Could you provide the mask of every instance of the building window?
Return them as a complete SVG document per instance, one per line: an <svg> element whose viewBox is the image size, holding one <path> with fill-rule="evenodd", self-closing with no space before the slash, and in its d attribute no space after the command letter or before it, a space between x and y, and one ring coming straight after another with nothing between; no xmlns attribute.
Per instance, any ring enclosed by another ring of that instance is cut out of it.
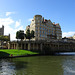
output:
<svg viewBox="0 0 75 75"><path fill-rule="evenodd" d="M44 31L44 28L43 29Z"/></svg>
<svg viewBox="0 0 75 75"><path fill-rule="evenodd" d="M40 22L41 24L41 21Z"/></svg>
<svg viewBox="0 0 75 75"><path fill-rule="evenodd" d="M38 22L40 22L39 19Z"/></svg>
<svg viewBox="0 0 75 75"><path fill-rule="evenodd" d="M46 31L45 34L47 34Z"/></svg>
<svg viewBox="0 0 75 75"><path fill-rule="evenodd" d="M40 32L41 34L41 31Z"/></svg>
<svg viewBox="0 0 75 75"><path fill-rule="evenodd" d="M38 17L35 19L38 20Z"/></svg>
<svg viewBox="0 0 75 75"><path fill-rule="evenodd" d="M38 29L38 27L35 28Z"/></svg>
<svg viewBox="0 0 75 75"><path fill-rule="evenodd" d="M41 30L41 27L40 28Z"/></svg>
<svg viewBox="0 0 75 75"><path fill-rule="evenodd" d="M38 33L37 29L36 32L37 33Z"/></svg>
<svg viewBox="0 0 75 75"><path fill-rule="evenodd" d="M53 36L53 32L52 30L52 34Z"/></svg>
<svg viewBox="0 0 75 75"><path fill-rule="evenodd" d="M43 32L44 34L44 31Z"/></svg>
<svg viewBox="0 0 75 75"><path fill-rule="evenodd" d="M38 33L36 36L38 37Z"/></svg>

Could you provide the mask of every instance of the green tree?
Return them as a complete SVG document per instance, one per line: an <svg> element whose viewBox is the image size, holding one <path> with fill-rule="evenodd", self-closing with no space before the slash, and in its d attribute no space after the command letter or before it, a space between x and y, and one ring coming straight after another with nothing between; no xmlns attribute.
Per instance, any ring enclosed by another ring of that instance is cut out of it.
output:
<svg viewBox="0 0 75 75"><path fill-rule="evenodd" d="M24 31L22 30L20 30L16 32L16 39L20 39L23 40L24 38Z"/></svg>
<svg viewBox="0 0 75 75"><path fill-rule="evenodd" d="M31 38L32 38L36 37L34 35L34 31L32 29L31 34Z"/></svg>
<svg viewBox="0 0 75 75"><path fill-rule="evenodd" d="M30 30L29 29L27 30L25 35L27 36L25 36L27 40L28 38L30 41L31 37Z"/></svg>
<svg viewBox="0 0 75 75"><path fill-rule="evenodd" d="M4 38L1 34L0 39L2 42L4 39Z"/></svg>
<svg viewBox="0 0 75 75"><path fill-rule="evenodd" d="M1 41L10 41L9 37L7 36L5 36L1 35L0 38Z"/></svg>
<svg viewBox="0 0 75 75"><path fill-rule="evenodd" d="M10 39L9 36L5 36L1 35L0 38L0 43L1 43L0 47L2 47L3 49L4 43L5 41L7 46L7 42L11 40Z"/></svg>
<svg viewBox="0 0 75 75"><path fill-rule="evenodd" d="M29 29L27 30L25 35L26 39L29 39L29 42L31 38L34 38L34 31L32 30L30 34L30 30Z"/></svg>

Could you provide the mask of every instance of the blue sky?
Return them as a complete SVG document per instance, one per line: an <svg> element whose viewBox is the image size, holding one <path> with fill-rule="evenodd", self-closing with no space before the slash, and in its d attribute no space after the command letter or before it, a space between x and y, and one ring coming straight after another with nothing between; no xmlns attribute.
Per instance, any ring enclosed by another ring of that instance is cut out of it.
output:
<svg viewBox="0 0 75 75"><path fill-rule="evenodd" d="M5 27L5 35L8 35L10 32L11 36L11 40L14 40L15 39L16 31L19 30L25 30L26 26L30 24L30 19L32 19L34 15L38 14L41 15L47 19L50 19L52 22L59 23L62 29L62 34L63 38L65 36L72 36L75 32L75 0L0 0L0 28L2 25L2 23Z"/></svg>

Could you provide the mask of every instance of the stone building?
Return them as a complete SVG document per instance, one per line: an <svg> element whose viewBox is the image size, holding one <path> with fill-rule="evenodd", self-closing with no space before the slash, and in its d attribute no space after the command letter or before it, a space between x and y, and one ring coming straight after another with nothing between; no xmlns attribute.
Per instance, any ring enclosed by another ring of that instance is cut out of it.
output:
<svg viewBox="0 0 75 75"><path fill-rule="evenodd" d="M8 44L8 49L22 49L26 50L39 51L45 53L48 51L49 53L54 52L64 52L73 51L71 52L75 51L75 40L71 39L63 38L62 40L62 33L61 28L58 22L57 24L51 22L50 20L45 19L40 15L35 15L32 21L31 20L31 24L26 27L26 32L28 28L29 30L30 28L30 31L34 30L35 32L35 38L34 36L33 40L27 41L28 40L18 41L12 41L11 43L11 40ZM34 40L36 41L33 41Z"/></svg>
<svg viewBox="0 0 75 75"><path fill-rule="evenodd" d="M0 27L0 38L1 36L4 40L5 37L6 41L5 41L1 39L0 40L0 48L8 48L8 41L10 41L10 34L8 35L4 35L4 27L3 24L1 29Z"/></svg>
<svg viewBox="0 0 75 75"><path fill-rule="evenodd" d="M58 24L53 23L49 20L45 19L40 15L35 15L32 21L31 22L30 26L27 26L26 29L26 31L28 27L30 30L30 31L34 30L35 32L35 36L34 40L44 40L57 39L62 39L62 33L60 25L57 23Z"/></svg>
<svg viewBox="0 0 75 75"><path fill-rule="evenodd" d="M75 33L73 36L73 39L75 39Z"/></svg>
<svg viewBox="0 0 75 75"><path fill-rule="evenodd" d="M53 41L48 42L46 41L19 41L15 42L17 41L9 42L8 45L8 49L20 49L21 51L21 49L25 50L38 51L42 53L46 54L46 52L50 54L51 52L55 52L53 53L58 52L75 52L75 39L74 41L73 39L74 42L70 42L73 41L71 40L66 39L68 41L64 41L66 40L64 39L61 40Z"/></svg>
<svg viewBox="0 0 75 75"><path fill-rule="evenodd" d="M1 29L0 27L0 35L4 35L4 28L3 24Z"/></svg>
<svg viewBox="0 0 75 75"><path fill-rule="evenodd" d="M65 38L71 39L75 39L75 33L73 36L67 37Z"/></svg>
<svg viewBox="0 0 75 75"><path fill-rule="evenodd" d="M28 31L26 30L30 29L30 25L27 26L25 31Z"/></svg>

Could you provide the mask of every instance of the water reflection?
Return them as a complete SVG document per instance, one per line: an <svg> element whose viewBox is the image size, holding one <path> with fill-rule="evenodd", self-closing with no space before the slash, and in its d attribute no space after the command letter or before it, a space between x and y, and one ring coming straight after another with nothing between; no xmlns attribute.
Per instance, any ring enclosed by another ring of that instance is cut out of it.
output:
<svg viewBox="0 0 75 75"><path fill-rule="evenodd" d="M38 56L34 57L25 57L21 58L23 57L19 58L7 59L0 59L0 75L75 75L75 56Z"/></svg>
<svg viewBox="0 0 75 75"><path fill-rule="evenodd" d="M22 70L24 70L27 67L27 62L19 61L16 62L16 61L13 61L13 59L2 59L2 60L0 60L0 75L17 75L17 70L24 72ZM20 72L20 73L22 73ZM19 73L19 72L18 72ZM19 75L19 74L18 75Z"/></svg>
<svg viewBox="0 0 75 75"><path fill-rule="evenodd" d="M66 57L66 58L63 62L63 66L62 66L64 71L64 75L75 75L75 56L70 56Z"/></svg>
<svg viewBox="0 0 75 75"><path fill-rule="evenodd" d="M0 60L0 75L15 75L15 69L14 71L15 66L12 65L15 63L11 63L6 60Z"/></svg>
<svg viewBox="0 0 75 75"><path fill-rule="evenodd" d="M66 55L73 56L71 55L75 56L75 52L59 52L61 53L56 53L56 55Z"/></svg>
<svg viewBox="0 0 75 75"><path fill-rule="evenodd" d="M27 61L28 62L27 67L27 68L22 70L22 71L21 73L18 69L17 74L19 71L20 75L22 73L24 73L24 75L63 75L63 71L61 65L62 67L61 62L62 62L60 56L58 60L58 56L54 57L56 56L39 56L37 57L33 57L23 58L19 58L16 60Z"/></svg>

